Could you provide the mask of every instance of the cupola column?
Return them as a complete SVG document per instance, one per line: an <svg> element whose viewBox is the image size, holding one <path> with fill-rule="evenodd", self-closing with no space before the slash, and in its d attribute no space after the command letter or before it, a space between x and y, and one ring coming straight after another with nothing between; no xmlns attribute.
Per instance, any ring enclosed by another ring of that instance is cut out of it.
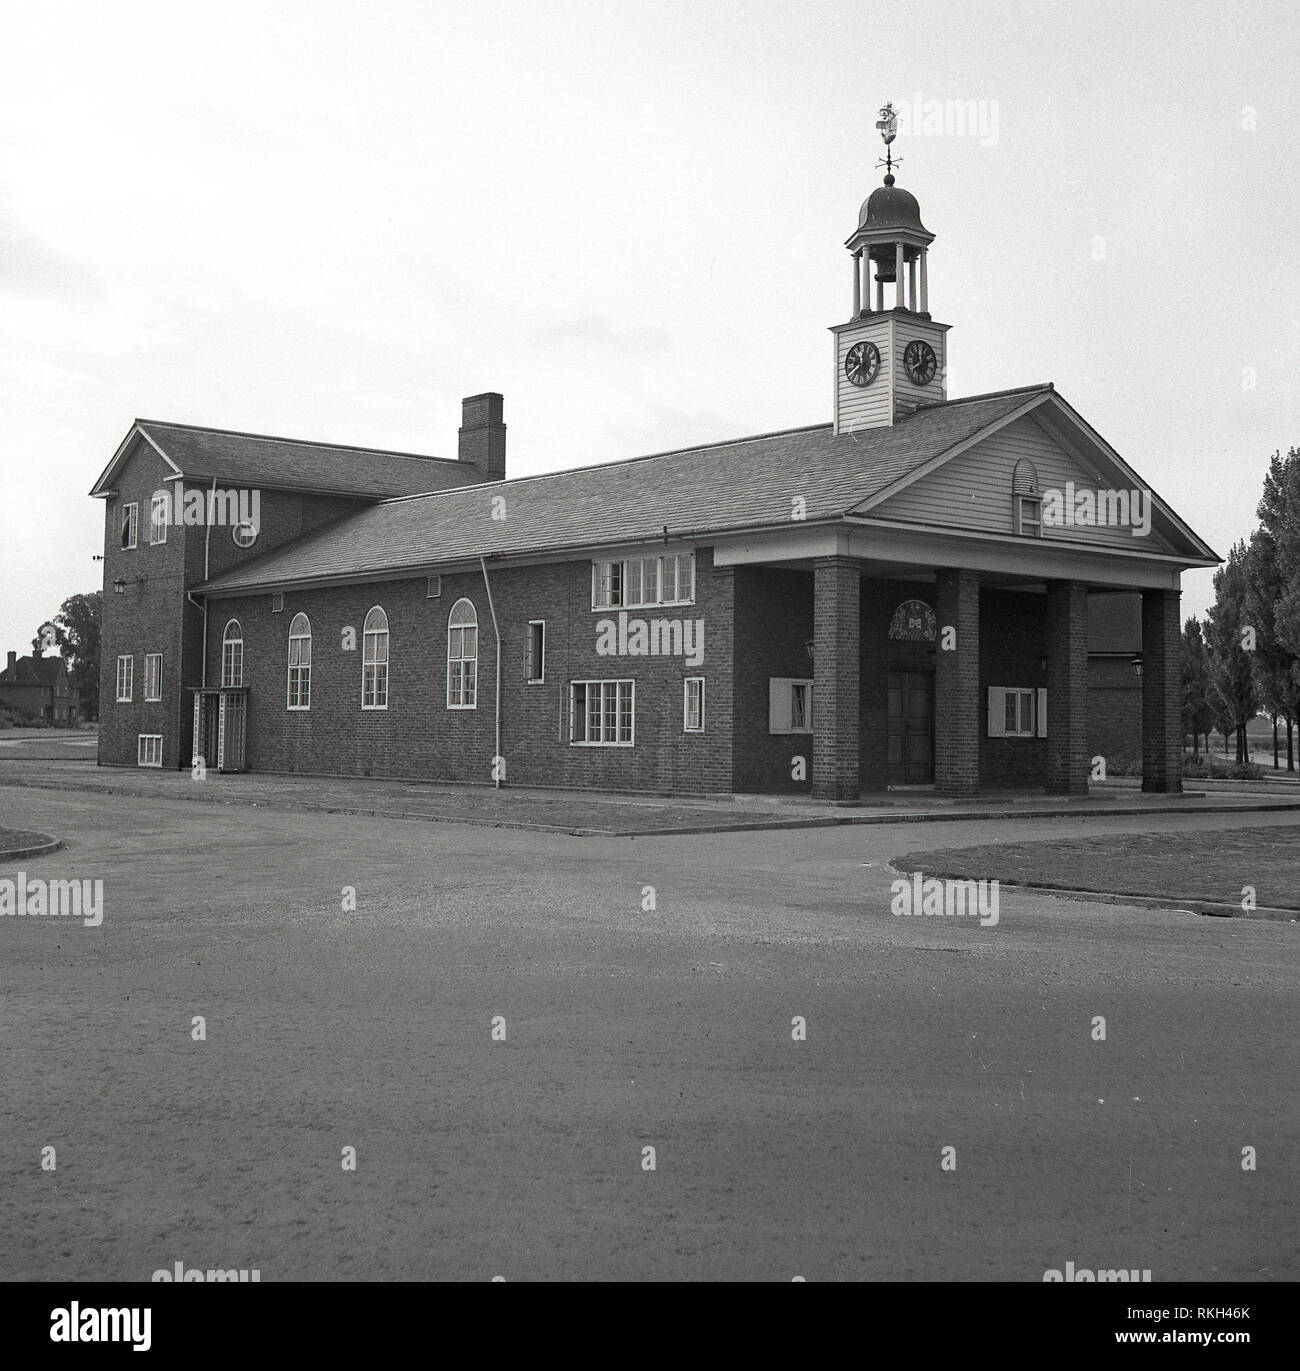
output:
<svg viewBox="0 0 1300 1371"><path fill-rule="evenodd" d="M859 251L852 256L853 268L853 317L856 318L861 313L861 287L862 265L862 255Z"/></svg>
<svg viewBox="0 0 1300 1371"><path fill-rule="evenodd" d="M917 286L917 260L915 256L908 262L909 308L912 312L917 312L918 307Z"/></svg>
<svg viewBox="0 0 1300 1371"><path fill-rule="evenodd" d="M895 270L896 292L896 308L905 308L905 301L906 281L904 265L905 250L902 241L895 243Z"/></svg>
<svg viewBox="0 0 1300 1371"><path fill-rule="evenodd" d="M920 309L922 313L928 313L927 248L922 248L920 252Z"/></svg>

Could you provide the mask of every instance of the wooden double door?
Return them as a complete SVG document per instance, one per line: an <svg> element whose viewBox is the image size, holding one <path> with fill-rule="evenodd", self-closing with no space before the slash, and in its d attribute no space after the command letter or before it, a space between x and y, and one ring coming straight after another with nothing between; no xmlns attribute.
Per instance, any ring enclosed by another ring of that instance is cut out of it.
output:
<svg viewBox="0 0 1300 1371"><path fill-rule="evenodd" d="M892 785L932 785L934 778L934 673L930 671L907 671L891 669L888 674L887 737L887 782Z"/></svg>

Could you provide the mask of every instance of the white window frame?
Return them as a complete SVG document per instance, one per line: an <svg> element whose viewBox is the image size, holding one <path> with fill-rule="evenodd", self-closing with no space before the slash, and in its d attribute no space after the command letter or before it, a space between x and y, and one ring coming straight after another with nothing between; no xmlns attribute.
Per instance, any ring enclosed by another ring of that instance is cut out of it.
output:
<svg viewBox="0 0 1300 1371"><path fill-rule="evenodd" d="M695 552L688 551L613 559L595 560L592 564L592 610L651 608L695 604L696 595ZM665 598L662 591L669 578L674 586L673 598ZM690 593L682 595L683 586L688 580ZM645 593L652 582L654 588L651 594ZM670 578L666 572L670 565L673 570Z"/></svg>
<svg viewBox="0 0 1300 1371"><path fill-rule="evenodd" d="M814 709L813 678L769 678L769 734L778 735L795 734L813 734ZM796 701L802 698L803 721L797 718Z"/></svg>
<svg viewBox="0 0 1300 1371"><path fill-rule="evenodd" d="M309 617L300 611L292 617L288 637L286 679L286 710L291 711L306 711L310 709L311 697L311 663L312 631ZM305 632L297 632L300 621L305 625ZM302 642L306 644L305 653L301 646Z"/></svg>
<svg viewBox="0 0 1300 1371"><path fill-rule="evenodd" d="M1042 522L1042 497L1016 494L1015 499L1015 533L1020 536L1041 538L1043 529ZM1026 517L1026 511L1032 507L1032 517Z"/></svg>
<svg viewBox="0 0 1300 1371"><path fill-rule="evenodd" d="M478 620L476 607L468 597L462 597L454 603L448 615L447 638L447 663L446 708L457 710L476 710L477 704ZM472 622L453 623L463 605L473 617ZM473 630L473 654L465 654L465 634ZM460 638L454 638L452 634L459 634ZM453 692L453 679L457 689ZM453 693L457 698L453 702Z"/></svg>
<svg viewBox="0 0 1300 1371"><path fill-rule="evenodd" d="M138 546L138 527L139 507L138 502L129 502L123 505L123 510L126 527L127 541L121 543L122 550L135 550Z"/></svg>
<svg viewBox="0 0 1300 1371"><path fill-rule="evenodd" d="M169 511L169 497L164 493L159 493L151 497L150 538L150 545L161 545L167 543L167 515ZM160 506L162 510L162 517L160 520L157 513Z"/></svg>
<svg viewBox="0 0 1300 1371"><path fill-rule="evenodd" d="M441 598L441 574L433 574L426 577L426 599Z"/></svg>
<svg viewBox="0 0 1300 1371"><path fill-rule="evenodd" d="M242 626L239 620L232 618L223 628L221 651L221 688L238 687L243 686L244 640ZM230 635L232 627L237 631L235 636Z"/></svg>
<svg viewBox="0 0 1300 1371"><path fill-rule="evenodd" d="M545 684L546 632L546 620L530 620L528 624L528 633L525 668L525 683L529 685ZM540 651L534 652L534 628L540 629L540 634L536 635ZM534 657L540 657L540 664L536 661Z"/></svg>
<svg viewBox="0 0 1300 1371"><path fill-rule="evenodd" d="M381 606L375 605L368 610L363 623L363 658L361 706L363 710L388 710L389 659L389 625L386 613ZM382 622L382 628L377 624L372 628L372 618L376 614ZM368 694L372 702L367 703Z"/></svg>
<svg viewBox="0 0 1300 1371"><path fill-rule="evenodd" d="M161 653L150 653L145 655L144 688L144 698L146 702L160 702L162 698L162 666L163 658Z"/></svg>
<svg viewBox="0 0 1300 1371"><path fill-rule="evenodd" d="M987 697L987 736L994 738L1033 738L1046 736L1046 691L1038 688L989 686ZM1007 710L1011 702L1013 715L1012 727L1007 727Z"/></svg>
<svg viewBox="0 0 1300 1371"><path fill-rule="evenodd" d="M705 678L701 676L684 678L683 685L684 690L683 701L683 733L704 733L706 726L706 693ZM698 717L695 723L691 722L692 713L691 698L693 686L698 686Z"/></svg>
<svg viewBox="0 0 1300 1371"><path fill-rule="evenodd" d="M260 531L254 523L249 521L234 524L231 531L232 541L242 550L252 547L256 542ZM242 540L240 534L247 530L248 536L246 541Z"/></svg>
<svg viewBox="0 0 1300 1371"><path fill-rule="evenodd" d="M115 703L131 703L133 699L133 673L134 661L133 656L118 655L117 659L116 696Z"/></svg>
<svg viewBox="0 0 1300 1371"><path fill-rule="evenodd" d="M282 613L284 609L284 596L283 592L276 591L271 593L271 613Z"/></svg>
<svg viewBox="0 0 1300 1371"><path fill-rule="evenodd" d="M635 746L635 680L629 678L612 680L574 680L569 683L569 745L579 747L617 747L630 748ZM600 705L597 713L599 737L590 738L590 693L593 687L600 691ZM614 699L614 738L608 739L604 736L607 716L606 694L612 691ZM627 736L622 738L624 714L627 716ZM580 712L577 707L579 689L582 689L582 708ZM576 736L580 720L582 737ZM623 707L625 698L627 702L626 712Z"/></svg>
<svg viewBox="0 0 1300 1371"><path fill-rule="evenodd" d="M137 745L137 765L141 767L152 767L161 768L162 762L163 734L139 734Z"/></svg>

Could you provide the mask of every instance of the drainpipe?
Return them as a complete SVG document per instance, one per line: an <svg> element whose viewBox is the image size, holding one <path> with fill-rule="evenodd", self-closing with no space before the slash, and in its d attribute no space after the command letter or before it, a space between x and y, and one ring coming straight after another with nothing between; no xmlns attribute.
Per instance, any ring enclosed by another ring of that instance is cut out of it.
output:
<svg viewBox="0 0 1300 1371"><path fill-rule="evenodd" d="M500 743L501 731L501 641L485 559L481 554L480 559L494 630L496 645L495 731L494 776L494 788L499 789L501 783L499 763L501 759Z"/></svg>

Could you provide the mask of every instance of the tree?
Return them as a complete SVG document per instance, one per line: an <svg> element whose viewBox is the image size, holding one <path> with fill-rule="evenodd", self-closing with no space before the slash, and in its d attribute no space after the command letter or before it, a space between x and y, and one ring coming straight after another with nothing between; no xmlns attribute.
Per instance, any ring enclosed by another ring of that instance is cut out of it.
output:
<svg viewBox="0 0 1300 1371"><path fill-rule="evenodd" d="M1262 527L1252 535L1245 559L1245 607L1247 623L1255 630L1255 648L1251 660L1258 698L1274 721L1274 767L1278 766L1277 723L1279 718L1285 719L1287 732L1288 771L1294 768L1293 725L1296 689L1292 676L1297 657L1276 637L1276 608L1286 588L1278 566L1275 541L1269 529Z"/></svg>
<svg viewBox="0 0 1300 1371"><path fill-rule="evenodd" d="M99 711L99 687L101 636L102 595L98 590L85 594L74 594L64 601L58 613L52 621L54 642L67 667L71 684L79 692L82 711L85 717L97 719ZM33 644L37 656L46 636L39 630Z"/></svg>
<svg viewBox="0 0 1300 1371"><path fill-rule="evenodd" d="M1292 446L1284 459L1277 451L1272 456L1257 512L1264 532L1269 536L1275 560L1275 576L1272 625L1274 638L1279 647L1290 653L1290 699L1287 711L1289 753L1291 738L1291 723L1300 721L1300 450Z"/></svg>
<svg viewBox="0 0 1300 1371"><path fill-rule="evenodd" d="M1201 735L1205 736L1207 753L1209 749L1209 733L1216 721L1210 697L1210 666L1201 624L1193 615L1184 624L1181 649L1182 663L1182 723L1184 734L1191 733L1194 754L1199 756Z"/></svg>
<svg viewBox="0 0 1300 1371"><path fill-rule="evenodd" d="M1249 760L1246 726L1259 707L1251 661L1257 638L1246 607L1246 545L1239 541L1231 550L1226 564L1215 572L1213 583L1217 598L1209 613L1206 636L1211 656L1211 680L1236 735L1236 759L1239 763Z"/></svg>

